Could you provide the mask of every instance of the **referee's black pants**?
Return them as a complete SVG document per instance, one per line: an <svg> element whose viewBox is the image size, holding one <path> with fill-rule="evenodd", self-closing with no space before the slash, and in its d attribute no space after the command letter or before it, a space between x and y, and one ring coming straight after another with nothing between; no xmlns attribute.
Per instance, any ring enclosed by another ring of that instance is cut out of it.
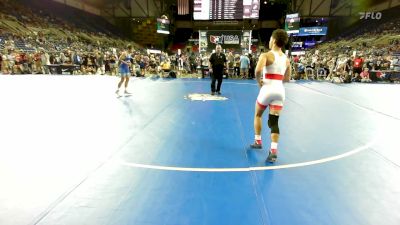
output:
<svg viewBox="0 0 400 225"><path fill-rule="evenodd" d="M223 76L223 71L215 71L213 70L211 77L212 78L211 87L211 92L220 92L221 84L222 86ZM217 88L215 88L215 85L217 79L218 81Z"/></svg>

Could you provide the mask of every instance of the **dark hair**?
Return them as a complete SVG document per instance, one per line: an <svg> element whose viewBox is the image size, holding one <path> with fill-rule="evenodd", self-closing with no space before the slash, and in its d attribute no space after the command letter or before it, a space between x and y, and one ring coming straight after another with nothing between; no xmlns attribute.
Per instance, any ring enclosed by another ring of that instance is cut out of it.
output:
<svg viewBox="0 0 400 225"><path fill-rule="evenodd" d="M285 30L281 29L275 29L277 30L273 31L272 36L275 40L276 41L276 45L281 48L287 44L288 40L288 36Z"/></svg>

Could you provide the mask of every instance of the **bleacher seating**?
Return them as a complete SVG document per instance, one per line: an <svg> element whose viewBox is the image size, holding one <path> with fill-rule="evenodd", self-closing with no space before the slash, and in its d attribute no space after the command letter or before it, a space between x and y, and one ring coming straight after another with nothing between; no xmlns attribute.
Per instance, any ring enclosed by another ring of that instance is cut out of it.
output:
<svg viewBox="0 0 400 225"><path fill-rule="evenodd" d="M109 36L114 36L123 37L120 31L101 16L94 15L72 7L49 0L32 1L30 0L15 0L39 13L43 17L48 17L50 16L58 18L63 22L67 21L72 24L76 27L90 32L101 33L105 34Z"/></svg>

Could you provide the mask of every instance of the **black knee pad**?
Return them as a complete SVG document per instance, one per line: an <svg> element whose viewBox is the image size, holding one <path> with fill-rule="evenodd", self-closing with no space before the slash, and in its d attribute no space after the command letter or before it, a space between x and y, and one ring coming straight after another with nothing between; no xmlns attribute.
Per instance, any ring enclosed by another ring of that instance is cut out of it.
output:
<svg viewBox="0 0 400 225"><path fill-rule="evenodd" d="M279 116L275 115L273 115L269 114L268 125L271 130L271 133L275 133L279 134L279 128L278 124Z"/></svg>

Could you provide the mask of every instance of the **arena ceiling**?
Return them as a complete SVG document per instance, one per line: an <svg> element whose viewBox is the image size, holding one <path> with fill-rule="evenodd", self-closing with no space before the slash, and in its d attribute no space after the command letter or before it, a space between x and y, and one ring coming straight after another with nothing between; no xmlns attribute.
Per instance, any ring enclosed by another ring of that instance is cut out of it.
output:
<svg viewBox="0 0 400 225"><path fill-rule="evenodd" d="M80 0L90 5L100 8L100 9L105 6L116 5L122 4L125 5L130 5L135 3L136 2L140 3L139 1L135 0ZM153 0L156 1L161 2L161 1L165 2L167 1L161 0Z"/></svg>
<svg viewBox="0 0 400 225"><path fill-rule="evenodd" d="M357 15L361 12L366 11L380 11L395 7L400 5L400 1L396 0L291 0L291 8L292 12L299 12L302 17L325 17L348 16ZM279 1L281 0L274 0Z"/></svg>
<svg viewBox="0 0 400 225"><path fill-rule="evenodd" d="M387 2L387 7L383 7L386 8L396 5L397 0L264 0L259 2L262 4L265 2L272 3L274 2L280 4L287 4L291 5L292 11L303 12L303 15L308 16L336 16L334 15L341 16L346 15L350 8L354 13L354 10L366 9ZM88 4L96 7L101 10L112 5L117 6L133 6L133 11L140 10L140 6L147 5L146 1L155 2L154 6L155 5L168 4L176 4L177 0L145 0L147 1L139 0L80 0ZM134 11L133 17L138 17Z"/></svg>
<svg viewBox="0 0 400 225"><path fill-rule="evenodd" d="M125 0L81 0L84 2L90 5L100 8L105 5L113 3L116 3L124 1Z"/></svg>

